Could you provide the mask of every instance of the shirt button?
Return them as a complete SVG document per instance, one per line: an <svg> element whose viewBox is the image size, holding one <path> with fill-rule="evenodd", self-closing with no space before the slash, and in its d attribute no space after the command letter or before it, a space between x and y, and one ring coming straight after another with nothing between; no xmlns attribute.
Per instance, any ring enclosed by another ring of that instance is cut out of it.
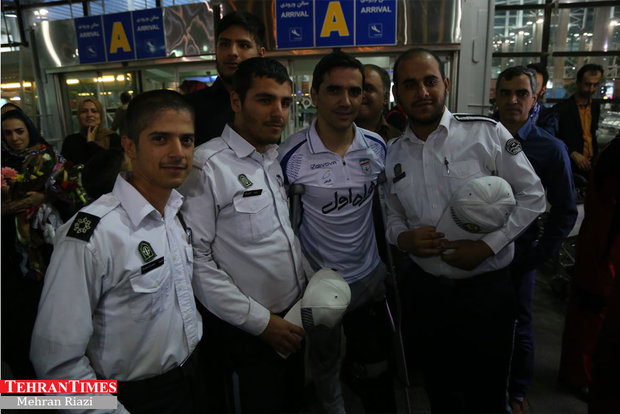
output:
<svg viewBox="0 0 620 414"><path fill-rule="evenodd" d="M179 288L181 291L184 287L184 285L182 284L181 285L180 283Z"/></svg>
<svg viewBox="0 0 620 414"><path fill-rule="evenodd" d="M176 259L177 259L177 255L175 254L173 254L173 258Z"/></svg>
<svg viewBox="0 0 620 414"><path fill-rule="evenodd" d="M185 314L184 315L184 319L189 319L189 314L187 313Z"/></svg>

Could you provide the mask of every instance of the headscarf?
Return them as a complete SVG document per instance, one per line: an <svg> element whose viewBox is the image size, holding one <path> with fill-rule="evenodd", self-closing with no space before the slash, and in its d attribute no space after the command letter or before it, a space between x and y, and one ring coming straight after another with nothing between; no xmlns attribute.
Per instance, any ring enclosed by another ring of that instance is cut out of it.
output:
<svg viewBox="0 0 620 414"><path fill-rule="evenodd" d="M85 103L90 102L94 104L97 110L100 115L100 124L98 125L95 137L95 143L107 150L110 148L110 135L116 134L116 132L103 126L104 122L104 113L102 104L96 99L91 97L89 97L82 100L78 105L78 121L79 119L80 113ZM88 132L88 127L80 126L80 133L86 140Z"/></svg>
<svg viewBox="0 0 620 414"><path fill-rule="evenodd" d="M19 170L23 162L29 153L29 148L38 144L47 144L40 134L38 130L28 116L21 109L16 109L2 113L2 122L9 119L20 119L25 125L29 134L29 139L28 148L21 150L13 150L6 141L2 133L2 167L10 167Z"/></svg>

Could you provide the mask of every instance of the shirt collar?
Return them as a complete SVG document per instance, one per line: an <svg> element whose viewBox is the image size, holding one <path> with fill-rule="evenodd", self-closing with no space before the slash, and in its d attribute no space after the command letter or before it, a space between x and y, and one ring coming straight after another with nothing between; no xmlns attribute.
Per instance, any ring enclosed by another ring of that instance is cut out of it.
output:
<svg viewBox="0 0 620 414"><path fill-rule="evenodd" d="M277 158L277 150L278 146L274 144L267 145L266 150L263 154L259 153L254 146L236 132L230 125L226 125L222 133L222 138L235 154L239 158L252 157L253 154L272 160Z"/></svg>
<svg viewBox="0 0 620 414"><path fill-rule="evenodd" d="M530 117L528 117L528 119L524 125L518 130L516 135L515 138L519 138L521 140L527 140L527 138L530 134L535 124L535 121Z"/></svg>
<svg viewBox="0 0 620 414"><path fill-rule="evenodd" d="M453 117L450 111L444 106L444 111L441 118L440 122L438 126L429 136L433 134L437 131L441 129L445 130L448 136L450 129L450 125L453 120ZM406 128L403 134L403 137L412 141L413 142L423 143L424 141L420 140L415 134L412 130L410 124L408 123Z"/></svg>
<svg viewBox="0 0 620 414"><path fill-rule="evenodd" d="M315 154L320 153L327 152L332 153L332 151L326 148L323 142L319 136L316 127L317 119L315 118L310 126L307 131L307 136L309 144L310 151ZM362 149L368 148L368 144L363 136L363 129L358 127L353 123L354 132L354 136L353 141L347 152Z"/></svg>
<svg viewBox="0 0 620 414"><path fill-rule="evenodd" d="M112 193L120 202L134 226L139 226L144 218L153 213L159 214L156 209L152 206L136 188L127 181L131 173L121 173L117 176ZM182 204L183 196L173 189L165 207L165 216L170 217L176 215Z"/></svg>

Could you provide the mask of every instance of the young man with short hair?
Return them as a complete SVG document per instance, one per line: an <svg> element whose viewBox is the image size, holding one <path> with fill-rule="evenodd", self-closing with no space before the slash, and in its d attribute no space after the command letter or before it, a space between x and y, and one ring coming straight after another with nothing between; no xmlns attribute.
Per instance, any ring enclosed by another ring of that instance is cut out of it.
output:
<svg viewBox="0 0 620 414"><path fill-rule="evenodd" d="M192 167L194 140L193 110L180 94L165 89L138 94L129 104L127 112L127 135L122 137L123 148L132 162L132 173L119 173L112 191L80 210L72 220L59 228L51 261L47 271L32 342L31 357L39 379L117 379L120 412L143 413L205 412L202 401L202 376L195 351L202 334L201 318L196 309L191 283L193 256L187 229L179 212L183 197L174 189L182 184Z"/></svg>
<svg viewBox="0 0 620 414"><path fill-rule="evenodd" d="M403 135L389 145L386 162L388 219L386 227L388 240L407 253L405 269L411 285L407 292L411 310L409 317L416 330L414 341L408 344L420 358L432 412L506 412L506 386L508 378L514 323L514 297L508 269L513 256L513 239L545 209L544 189L519 144L501 124L484 116L452 114L445 106L450 84L439 58L434 52L424 49L411 49L400 55L394 66L394 94L407 113L409 124ZM485 233L467 221L458 220L461 228L466 229L473 237L449 240L438 228L441 216L454 217L450 203L455 193L473 179L492 176L503 178L512 188L516 205L502 226Z"/></svg>
<svg viewBox="0 0 620 414"><path fill-rule="evenodd" d="M225 15L216 26L215 35L216 48L215 52L218 77L210 87L202 89L186 96L193 105L196 115L196 146L221 135L226 124L234 121L234 112L231 106L230 97L233 76L239 64L246 59L259 56L263 57L265 52L264 43L265 27L258 17L251 13L239 10Z"/></svg>
<svg viewBox="0 0 620 414"><path fill-rule="evenodd" d="M194 167L181 191L186 197L183 213L192 231L195 256L193 285L196 296L209 312L204 317L209 336L205 341L208 357L206 368L214 386L232 383L231 388L220 392L238 396L238 400L218 407L215 411L286 413L297 412L301 405L304 379L302 341L304 329L286 321L282 317L302 295L306 282L300 247L290 224L283 174L277 160L277 144L288 120L292 97L292 85L285 67L274 59L254 57L241 62L233 77L232 108L235 112L234 123L225 126L221 136L198 147L195 152ZM286 359L280 357L277 352L291 355Z"/></svg>
<svg viewBox="0 0 620 414"><path fill-rule="evenodd" d="M305 191L301 198L303 212L298 232L302 248L314 271L324 268L336 269L351 287L351 302L342 323L347 339L349 366L358 368L356 381L350 383L361 398L367 412L395 412L393 381L388 365L390 338L385 301L385 288L386 268L378 255L372 211L372 203L379 173L383 170L385 143L379 135L356 126L353 122L358 115L363 97L364 74L361 63L352 56L341 52L334 52L322 58L314 69L311 96L317 108L317 117L310 127L291 136L280 146L280 162L288 184L304 184ZM341 324L331 330L309 332L310 366L320 402L327 413L344 413L344 403L340 381L341 361ZM345 376L353 370L347 369Z"/></svg>

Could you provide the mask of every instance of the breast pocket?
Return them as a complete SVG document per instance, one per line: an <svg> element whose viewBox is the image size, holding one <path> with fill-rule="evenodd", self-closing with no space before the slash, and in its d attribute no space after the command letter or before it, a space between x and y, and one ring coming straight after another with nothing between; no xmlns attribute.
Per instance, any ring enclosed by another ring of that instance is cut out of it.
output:
<svg viewBox="0 0 620 414"><path fill-rule="evenodd" d="M129 302L132 315L135 320L142 321L151 319L169 307L172 301L172 279L169 269L169 264L164 264L143 274L138 269L138 274L130 278L130 284L132 292L132 297Z"/></svg>
<svg viewBox="0 0 620 414"><path fill-rule="evenodd" d="M478 176L481 170L480 166L476 162L466 161L457 162L449 163L445 169L444 174L443 172L444 177L452 178L462 180L467 180L475 178Z"/></svg>
<svg viewBox="0 0 620 414"><path fill-rule="evenodd" d="M240 241L251 242L258 241L272 234L276 226L275 210L271 208L272 202L270 194L263 189L263 193L257 197L243 197L241 194L233 199L233 203L236 215L236 223L235 230Z"/></svg>

